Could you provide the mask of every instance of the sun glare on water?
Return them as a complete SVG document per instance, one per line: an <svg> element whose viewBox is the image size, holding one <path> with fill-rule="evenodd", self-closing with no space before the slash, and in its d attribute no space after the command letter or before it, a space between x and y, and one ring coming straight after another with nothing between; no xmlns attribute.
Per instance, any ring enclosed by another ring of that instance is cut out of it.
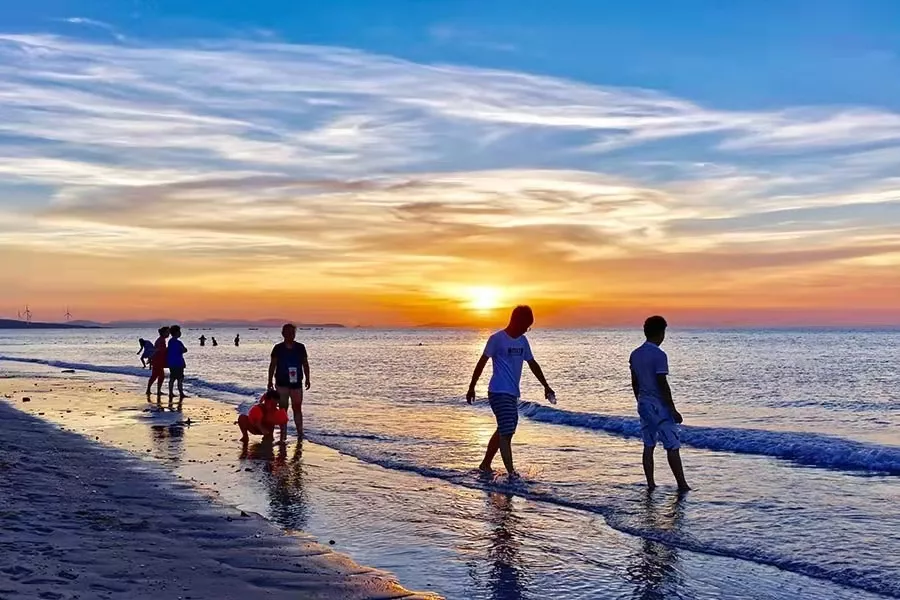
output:
<svg viewBox="0 0 900 600"><path fill-rule="evenodd" d="M501 307L502 294L499 289L491 287L474 287L468 289L467 293L468 299L468 308L480 312L487 312Z"/></svg>

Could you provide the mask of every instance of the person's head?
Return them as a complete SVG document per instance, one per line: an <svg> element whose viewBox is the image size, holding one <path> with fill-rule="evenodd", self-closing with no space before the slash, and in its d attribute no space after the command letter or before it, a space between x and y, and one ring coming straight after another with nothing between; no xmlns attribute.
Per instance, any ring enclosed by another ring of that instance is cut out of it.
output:
<svg viewBox="0 0 900 600"><path fill-rule="evenodd" d="M182 333L179 325L173 325L169 328L170 332L170 333L173 338L180 338Z"/></svg>
<svg viewBox="0 0 900 600"><path fill-rule="evenodd" d="M291 323L285 323L282 328L282 335L285 341L292 342L296 339L296 326Z"/></svg>
<svg viewBox="0 0 900 600"><path fill-rule="evenodd" d="M651 316L645 320L643 329L647 340L660 345L664 340L667 326L666 320L661 316Z"/></svg>
<svg viewBox="0 0 900 600"><path fill-rule="evenodd" d="M519 305L513 309L507 329L512 337L518 337L525 334L534 323L534 317L532 309L526 305Z"/></svg>
<svg viewBox="0 0 900 600"><path fill-rule="evenodd" d="M144 338L139 338L139 342L142 346L143 345L145 341Z"/></svg>
<svg viewBox="0 0 900 600"><path fill-rule="evenodd" d="M170 333L170 327L166 326L165 326L158 329L158 332L161 337L165 338L169 337Z"/></svg>
<svg viewBox="0 0 900 600"><path fill-rule="evenodd" d="M267 401L280 401L280 396L278 390L270 389L264 394L263 399Z"/></svg>

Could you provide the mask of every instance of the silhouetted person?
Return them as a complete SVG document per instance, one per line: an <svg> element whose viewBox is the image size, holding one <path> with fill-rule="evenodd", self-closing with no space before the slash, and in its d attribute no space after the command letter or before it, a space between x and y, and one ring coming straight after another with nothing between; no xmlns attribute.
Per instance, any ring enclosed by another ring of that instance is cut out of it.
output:
<svg viewBox="0 0 900 600"><path fill-rule="evenodd" d="M527 306L517 306L512 312L509 323L505 329L493 334L487 341L483 354L476 365L466 397L468 404L474 403L476 385L488 360L492 360L493 371L488 390L489 403L497 421L497 428L488 444L485 456L479 468L482 472L491 472L493 459L499 449L509 477L517 477L512 458L511 441L518 424L518 402L520 395L520 383L523 363L527 362L534 375L544 387L545 397L549 399L555 395L546 380L540 366L534 358L525 334L534 323L533 311Z"/></svg>
<svg viewBox="0 0 900 600"><path fill-rule="evenodd" d="M656 486L654 476L654 452L657 441L661 441L667 452L668 462L677 482L679 490L686 491L691 490L685 480L680 453L679 425L683 422L682 416L676 409L667 377L669 372L667 355L660 347L665 338L667 323L662 316L652 316L645 321L644 328L646 342L632 353L629 360L631 375L632 387L637 403L644 446L643 457L643 467L648 486L652 491Z"/></svg>
<svg viewBox="0 0 900 600"><path fill-rule="evenodd" d="M167 365L167 352L166 341L170 334L170 327L162 327L158 330L159 336L154 345L153 359L151 363L151 376L148 382L146 393L150 402L151 388L155 381L157 384L157 398L161 398L161 390L165 377L165 369Z"/></svg>
<svg viewBox="0 0 900 600"><path fill-rule="evenodd" d="M177 382L180 402L186 397L183 390L184 373L186 365L184 355L188 351L180 339L182 334L180 326L174 325L170 327L172 339L169 341L167 351L167 361L170 375L169 386L170 409L172 406L172 402L174 398L174 386Z"/></svg>
<svg viewBox="0 0 900 600"><path fill-rule="evenodd" d="M199 339L200 345L202 347L204 347L206 342L207 337L206 339L205 335L201 335Z"/></svg>
<svg viewBox="0 0 900 600"><path fill-rule="evenodd" d="M153 342L139 337L140 348L136 354L141 354L142 367L145 368L152 364L152 358L155 350Z"/></svg>
<svg viewBox="0 0 900 600"><path fill-rule="evenodd" d="M211 338L211 342L213 347L217 347L218 345L218 343L215 337L214 336Z"/></svg>
<svg viewBox="0 0 900 600"><path fill-rule="evenodd" d="M234 339L234 343L235 347L239 347L240 343L240 334L236 334L235 338Z"/></svg>
<svg viewBox="0 0 900 600"><path fill-rule="evenodd" d="M293 413L298 436L302 438L303 432L302 406L304 383L305 378L305 389L310 389L310 370L307 351L304 345L295 341L296 335L296 327L289 323L283 326L282 333L284 341L274 346L271 354L270 365L268 371L268 389L276 389L280 396L280 408L287 410L289 399ZM283 426L281 432L281 438L285 440L286 430Z"/></svg>

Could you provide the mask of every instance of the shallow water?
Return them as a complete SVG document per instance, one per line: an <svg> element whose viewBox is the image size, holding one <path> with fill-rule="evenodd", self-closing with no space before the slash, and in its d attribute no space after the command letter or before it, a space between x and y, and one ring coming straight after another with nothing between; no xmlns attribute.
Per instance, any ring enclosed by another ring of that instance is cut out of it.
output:
<svg viewBox="0 0 900 600"><path fill-rule="evenodd" d="M310 351L314 387L305 401L308 439L360 460L322 453L319 459L263 461L289 482L301 477L283 465L298 464L305 483L260 491L260 482L218 483L245 504L285 525L323 535L339 530L350 554L359 561L395 571L407 587L433 589L454 598L755 597L859 597L858 590L900 597L900 479L899 334L888 332L671 332L667 342L676 401L686 421L684 457L689 481L698 489L681 500L665 485L648 499L641 485L640 454L627 372L627 355L641 340L631 331L534 331L529 338L561 402L554 408L539 402L539 387L530 379L523 385L523 417L515 442L516 461L527 477L517 486L472 474L494 425L484 401L469 408L461 398L485 336L477 332L324 330L300 332ZM243 345L200 348L189 331L188 372L195 392L234 404L258 394L265 385L267 355L277 331L242 331ZM49 360L123 374L135 373L138 332L118 331L0 333L0 356ZM187 462L192 478L211 480L211 466ZM297 488L320 495L311 511ZM658 481L671 481L660 452ZM224 330L213 333L224 343L234 334ZM26 368L22 363L4 362L1 367Z"/></svg>

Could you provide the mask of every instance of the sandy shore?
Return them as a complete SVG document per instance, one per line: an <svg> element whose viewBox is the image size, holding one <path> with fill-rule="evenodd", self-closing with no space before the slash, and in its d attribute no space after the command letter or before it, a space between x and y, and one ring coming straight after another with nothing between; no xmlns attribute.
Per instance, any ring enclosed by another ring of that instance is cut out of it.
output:
<svg viewBox="0 0 900 600"><path fill-rule="evenodd" d="M49 410L59 417L74 409L81 418L114 419L116 415L87 411L86 407L112 397L113 391L100 392L88 382L45 380L1 379L0 388L0 468L0 598L52 599L97 598L161 599L288 598L433 598L405 590L388 574L357 565L349 559L322 546L305 534L288 534L263 518L221 505L151 463L48 423L38 415Z"/></svg>

